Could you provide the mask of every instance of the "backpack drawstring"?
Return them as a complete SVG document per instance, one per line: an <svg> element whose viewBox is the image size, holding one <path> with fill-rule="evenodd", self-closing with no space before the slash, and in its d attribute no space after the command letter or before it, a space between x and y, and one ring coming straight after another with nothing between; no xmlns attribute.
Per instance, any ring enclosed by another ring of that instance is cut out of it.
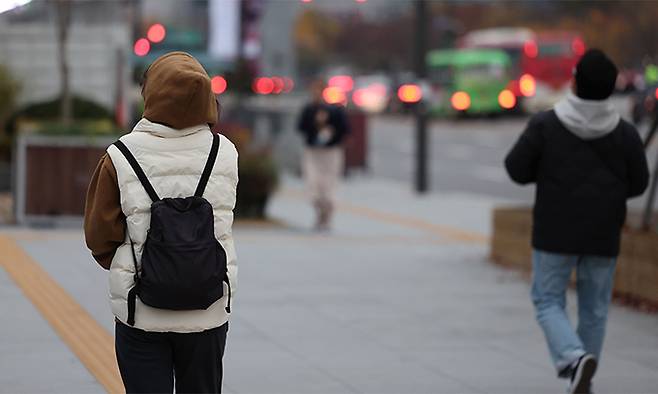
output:
<svg viewBox="0 0 658 394"><path fill-rule="evenodd" d="M224 282L227 284L228 290L228 300L227 305L225 308L226 312L230 314L231 312L231 289L230 280L228 277L228 271L227 274L227 280Z"/></svg>
<svg viewBox="0 0 658 394"><path fill-rule="evenodd" d="M135 322L135 318L136 296L139 291L139 287L140 281L138 268L136 256L134 248L134 243L130 237L132 255L135 269L134 280L135 284L129 291L127 296L128 308L128 312L127 325L134 326Z"/></svg>

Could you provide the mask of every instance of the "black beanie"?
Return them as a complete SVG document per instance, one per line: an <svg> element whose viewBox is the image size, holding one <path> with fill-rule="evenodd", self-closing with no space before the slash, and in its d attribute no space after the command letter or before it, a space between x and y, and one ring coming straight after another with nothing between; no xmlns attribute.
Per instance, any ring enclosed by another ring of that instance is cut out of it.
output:
<svg viewBox="0 0 658 394"><path fill-rule="evenodd" d="M612 94L615 88L618 70L614 63L599 49L589 49L582 57L576 66L575 74L576 88L576 95L581 98L587 100L605 100Z"/></svg>

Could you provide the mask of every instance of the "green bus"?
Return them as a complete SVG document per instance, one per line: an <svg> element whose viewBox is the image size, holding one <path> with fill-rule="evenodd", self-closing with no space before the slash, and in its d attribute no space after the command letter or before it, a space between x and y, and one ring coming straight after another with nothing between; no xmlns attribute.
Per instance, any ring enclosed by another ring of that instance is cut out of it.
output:
<svg viewBox="0 0 658 394"><path fill-rule="evenodd" d="M507 88L511 77L511 59L504 51L495 49L456 49L454 50L438 50L430 51L427 56L428 78L432 93L430 98L429 109L430 113L437 115L476 114L493 114L506 112L514 109L517 104L515 95Z"/></svg>

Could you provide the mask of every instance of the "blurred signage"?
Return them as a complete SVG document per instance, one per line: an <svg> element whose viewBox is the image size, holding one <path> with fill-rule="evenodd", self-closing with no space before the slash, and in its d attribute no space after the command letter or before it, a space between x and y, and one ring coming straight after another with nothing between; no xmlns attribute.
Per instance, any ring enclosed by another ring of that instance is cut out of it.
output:
<svg viewBox="0 0 658 394"><path fill-rule="evenodd" d="M239 54L240 30L240 0L209 0L208 10L209 18L208 51L211 57L228 61L236 59Z"/></svg>

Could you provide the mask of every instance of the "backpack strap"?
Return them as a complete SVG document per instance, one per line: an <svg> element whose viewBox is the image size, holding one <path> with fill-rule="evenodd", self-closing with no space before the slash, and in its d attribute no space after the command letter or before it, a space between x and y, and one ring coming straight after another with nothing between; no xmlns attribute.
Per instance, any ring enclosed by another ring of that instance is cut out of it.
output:
<svg viewBox="0 0 658 394"><path fill-rule="evenodd" d="M160 200L160 199L147 177L134 156L122 141L118 140L114 144L126 158L142 185L153 202ZM139 292L140 282L138 266L133 242L130 236L131 250L135 270L134 279L134 286L129 291L127 296L128 312L127 324L134 327L135 321L135 314L136 298Z"/></svg>
<svg viewBox="0 0 658 394"><path fill-rule="evenodd" d="M135 321L135 316L136 298L139 292L140 286L140 280L139 273L135 251L134 246L132 239L130 239L131 243L132 258L133 258L135 272L134 275L134 285L129 291L127 297L128 309L128 313L127 324L134 327Z"/></svg>
<svg viewBox="0 0 658 394"><path fill-rule="evenodd" d="M213 168L218 154L220 142L220 136L214 133L213 138L212 146L209 155L202 174L195 192L194 196L198 197L202 197L210 177Z"/></svg>
<svg viewBox="0 0 658 394"><path fill-rule="evenodd" d="M153 202L161 200L160 199L155 190L149 181L146 175L138 163L136 159L127 147L122 141L118 140L114 144L121 152L127 160L138 178L140 182Z"/></svg>

